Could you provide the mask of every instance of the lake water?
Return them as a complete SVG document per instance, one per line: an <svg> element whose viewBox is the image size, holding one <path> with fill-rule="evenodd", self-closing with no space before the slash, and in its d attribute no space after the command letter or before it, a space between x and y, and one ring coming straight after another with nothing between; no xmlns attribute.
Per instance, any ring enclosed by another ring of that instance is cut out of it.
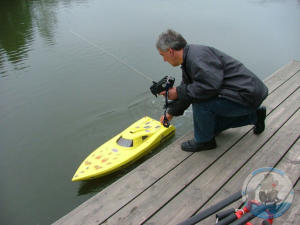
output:
<svg viewBox="0 0 300 225"><path fill-rule="evenodd" d="M176 84L180 82L180 69L171 67L163 61L155 48L155 43L159 34L167 29L172 28L183 34L189 43L196 43L214 46L238 59L263 79L282 66L294 59L300 60L300 0L190 0L186 1L172 0L132 1L112 0L39 0L33 1L1 0L0 7L0 175L1 179L0 192L0 224L6 225L29 224L49 224L55 221L120 177L140 163L105 178L87 182L71 183L73 174L83 159L93 150L140 118L146 115L158 119L162 113L163 99L153 97L148 89L152 82L142 77L141 73L157 81L165 75L173 75L176 79ZM192 128L191 110L187 110L184 116L174 119L173 123L177 129L175 138L170 143ZM153 154L162 149L156 149Z"/></svg>

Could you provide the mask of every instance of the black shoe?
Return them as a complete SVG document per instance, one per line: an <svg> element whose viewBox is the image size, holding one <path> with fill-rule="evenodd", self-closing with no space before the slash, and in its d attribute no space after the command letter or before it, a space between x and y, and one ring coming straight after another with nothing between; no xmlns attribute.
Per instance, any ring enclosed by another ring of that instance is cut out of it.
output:
<svg viewBox="0 0 300 225"><path fill-rule="evenodd" d="M202 143L197 143L193 140L189 140L181 144L181 148L183 151L192 152L196 152L200 151L213 149L216 148L216 143L214 137L211 141Z"/></svg>
<svg viewBox="0 0 300 225"><path fill-rule="evenodd" d="M253 132L257 135L263 132L265 128L266 111L266 107L265 106L261 106L263 107L258 108L256 112L257 114L257 121L254 128Z"/></svg>

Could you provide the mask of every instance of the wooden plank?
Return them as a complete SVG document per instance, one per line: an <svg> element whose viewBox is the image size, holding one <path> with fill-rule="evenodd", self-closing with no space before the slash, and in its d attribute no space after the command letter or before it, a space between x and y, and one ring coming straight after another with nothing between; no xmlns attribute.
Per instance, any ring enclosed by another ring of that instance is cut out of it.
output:
<svg viewBox="0 0 300 225"><path fill-rule="evenodd" d="M261 147L285 122L299 107L300 103L300 90L298 92L285 101L280 107L273 112L271 114L267 120L267 129L262 136L257 137L251 133L248 134L228 152L208 169L202 174L171 201L145 224L154 224L175 224L189 217L193 213L195 213L195 206L200 205L204 203L227 182L229 178L233 176ZM204 192L200 190L206 190Z"/></svg>
<svg viewBox="0 0 300 225"><path fill-rule="evenodd" d="M278 87L284 83L286 81L291 78L295 74L300 71L300 61L294 61L296 60L292 61L288 64L282 67L276 71L264 80L264 83L268 86L269 90L269 93L273 92Z"/></svg>
<svg viewBox="0 0 300 225"><path fill-rule="evenodd" d="M295 145L294 143L295 139L297 139L299 135L300 124L299 118L300 112L299 112L291 118L262 148L232 179L222 187L222 189L216 193L212 199L207 202L204 206L202 205L201 209L196 212L198 213L202 210L210 207L225 198L229 195L237 191L241 190L241 185L237 185L244 182L245 178L254 170L262 167L275 167L285 172L289 177L292 183L296 183L299 178L300 174L300 142L299 138ZM198 224L205 225L211 225L215 221L215 217L210 217ZM240 205L242 200L227 207L228 208L232 207L236 208ZM281 160L281 158L286 152L286 154Z"/></svg>
<svg viewBox="0 0 300 225"><path fill-rule="evenodd" d="M140 224L148 217L154 212L162 205L175 195L179 189L183 188L196 177L200 173L207 167L211 164L223 153L229 148L233 141L237 141L238 137L244 134L241 130L240 133L230 133L228 136L223 135L217 140L223 145L216 151L212 151L208 153L201 156L199 155L187 158L184 162L178 165L175 169L171 171L172 175L171 177L169 174L162 178L154 184L141 195L139 196L119 211L112 217L107 220L104 224ZM190 167L185 165L190 164ZM180 151L178 147L177 151ZM225 140L227 136L227 140ZM199 164L196 166L194 165Z"/></svg>
<svg viewBox="0 0 300 225"><path fill-rule="evenodd" d="M179 143L187 139L187 136L180 138L171 145L164 151L148 160L134 170L124 176L98 194L88 200L53 224L58 225L68 224L77 225L90 224L88 225L98 224L104 221L113 214L129 202L162 177L166 173L174 167L179 164L191 155L187 153L180 151L177 152L177 147ZM167 161L162 161L159 156L166 158L168 154L169 156ZM173 153L175 150L178 154L177 155Z"/></svg>
<svg viewBox="0 0 300 225"><path fill-rule="evenodd" d="M283 102L285 98L288 98L289 94L290 94L300 86L300 71L295 74L286 82L282 85L278 87L276 91L271 93L264 102L263 104L267 107L267 112L270 112L278 106L278 101Z"/></svg>
<svg viewBox="0 0 300 225"><path fill-rule="evenodd" d="M276 168L286 172L293 184L297 185L294 189L294 199L291 207L283 216L276 219L274 225L279 225L288 224L286 225L295 224L299 224L300 218L300 179L300 139L298 139L291 150L288 152L287 156L283 158L283 159Z"/></svg>
<svg viewBox="0 0 300 225"><path fill-rule="evenodd" d="M214 151L207 151L198 153L190 157L172 171L166 176L157 182L140 196L130 203L111 218L107 220L107 224L140 224L142 223L159 209L174 196L183 189L209 166L220 152L223 153L224 151L223 147L228 148L226 140L225 142L220 144L221 148ZM214 179L214 175L219 173L215 172L217 171L221 172L225 169L227 173L232 173L233 170L228 170L225 166L230 166L233 158L241 157L240 161L243 164L264 142L266 140L278 129L279 129L286 120L299 106L300 102L298 102L298 107L295 102L300 96L300 89L295 95L282 104L281 108L275 110L280 113L272 113L271 116L267 121L267 128L268 127L263 136L258 137L250 133L243 139L228 152L216 163L212 165L214 169L210 177L205 176L203 186L203 188L209 189ZM169 208L157 214L161 214L155 221L151 219L151 222L155 224L167 224L171 218L164 215L170 211L173 218L176 218L181 212L189 207L178 207L175 203L174 208ZM243 155L234 156L240 152L240 148L246 148L243 146L250 146ZM194 201L199 198L191 195L192 192L184 192L190 197L184 196ZM221 181L223 174L216 175ZM280 114L284 112L284 117ZM175 215L172 214L176 211ZM282 111L282 107L285 111ZM268 125L272 124L272 127Z"/></svg>
<svg viewBox="0 0 300 225"><path fill-rule="evenodd" d="M200 173L208 165L221 154L224 152L224 149L220 150L219 148L219 152L212 152L218 155L209 155L200 159L195 158L192 162L188 161L189 165L194 165L201 162L200 166L193 166L192 172L187 172L184 170L181 171L184 173L176 175L175 177L175 181L171 182L172 186L170 189L166 183L165 190L161 190L162 193L168 191L169 195L164 197L172 197L171 193L175 193L178 188L178 184L182 181L183 186L188 183L194 178L196 174ZM281 87L279 91L281 94L277 94L273 93L274 97L268 99L270 107L270 109L274 108L278 105L278 101L284 100L290 93L286 94L283 94L287 90L291 90L294 88L296 89L299 83L299 77L295 76L290 82ZM134 211L137 216L135 223L140 223L140 213L141 215L140 209L144 212L151 213L151 211L147 210L143 210L143 207L139 207L139 210L133 210L134 206L131 208L129 207L133 204L137 204L135 200L134 203L130 204L128 207L127 213L124 213L125 208L122 213L117 213L116 218L118 214L119 216L118 221L114 221L119 223L121 219L124 224L127 219L128 212ZM140 201L144 201L151 205L148 207L154 207L153 201L149 200L154 198L153 195L149 197L148 201L145 199ZM222 140L218 140L221 146L227 149L228 146L223 144ZM180 177L183 176L186 178L183 180L178 180L176 177ZM162 201L163 199L158 196L159 199L156 200L157 203ZM232 143L233 139L227 139L227 143ZM249 127L242 129L242 134L246 131ZM132 213L130 216L131 220L133 219ZM184 167L184 169L191 169L188 167ZM109 221L112 225L115 222ZM143 194L143 198L145 198L145 194ZM188 176L184 175L188 173ZM145 214L144 217L148 217ZM143 206L146 208L148 206ZM153 186L156 187L157 185ZM239 135L234 135L237 136ZM172 192L171 189L172 188Z"/></svg>
<svg viewBox="0 0 300 225"><path fill-rule="evenodd" d="M290 209L282 216L276 219L275 220L273 224L274 225L284 225L299 224L300 218L300 182L299 180L297 184L294 188L294 197L292 205Z"/></svg>
<svg viewBox="0 0 300 225"><path fill-rule="evenodd" d="M184 152L179 149L180 143L192 137L192 132L189 132L187 135L179 139L167 148L162 151L117 181L115 183L93 197L56 222L55 224L98 224L106 219L134 199L167 174L178 165L191 156L191 153ZM250 129L249 128L234 132L238 132L230 139L233 142L239 139L243 134L241 132L246 132ZM278 80L274 82L269 90L271 91L281 85L284 81L279 82L275 73L272 78ZM219 138L222 143L222 136ZM290 64L294 67L294 63ZM275 103L274 107L276 107Z"/></svg>

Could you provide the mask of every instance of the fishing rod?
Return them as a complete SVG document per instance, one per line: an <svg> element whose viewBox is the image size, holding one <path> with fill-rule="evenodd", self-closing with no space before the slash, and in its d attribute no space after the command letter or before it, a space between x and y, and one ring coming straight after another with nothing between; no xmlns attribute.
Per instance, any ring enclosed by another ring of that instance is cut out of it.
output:
<svg viewBox="0 0 300 225"><path fill-rule="evenodd" d="M238 191L225 199L217 203L209 208L204 210L198 214L197 214L182 222L177 225L193 225L203 220L229 205L242 198L242 192L240 191Z"/></svg>
<svg viewBox="0 0 300 225"><path fill-rule="evenodd" d="M168 120L166 116L167 110L169 104L168 97L168 90L173 87L175 80L175 78L171 76L166 76L162 78L159 82L156 82L147 75L133 67L115 55L89 40L81 35L77 33L70 29L70 33L92 46L110 56L116 60L118 62L124 65L128 68L141 76L147 80L151 81L153 83L150 87L151 93L155 96L157 97L157 95L164 91L166 92L165 97L165 101L164 110L165 108L164 115L163 126L168 127L170 125Z"/></svg>
<svg viewBox="0 0 300 225"><path fill-rule="evenodd" d="M277 195L278 195L279 191L275 189L270 192L264 192L266 188L262 188L262 184L268 182L271 176L272 182L272 187L277 187L273 185L274 180L271 172L277 168L265 168L270 170L266 175L256 183L256 187L250 189L247 192L243 186L243 191L239 191L223 200L182 222L177 225L193 225L203 220L234 202L242 198L243 198L243 202L238 209L233 208L227 209L216 214L217 221L215 225L253 225L249 221L256 217L264 218L262 225L268 225L272 224L274 219L281 215L291 206L291 202L287 201L290 197L294 195L293 186L287 187L280 189L285 191L283 198L279 199ZM249 194L255 194L259 189L259 200L251 199L249 198Z"/></svg>

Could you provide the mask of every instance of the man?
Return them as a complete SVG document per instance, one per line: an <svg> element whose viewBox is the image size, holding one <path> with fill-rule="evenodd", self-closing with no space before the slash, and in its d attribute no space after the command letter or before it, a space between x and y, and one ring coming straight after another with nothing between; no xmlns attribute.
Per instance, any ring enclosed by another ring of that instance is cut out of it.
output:
<svg viewBox="0 0 300 225"><path fill-rule="evenodd" d="M254 133L259 134L263 132L265 128L266 109L264 106L260 106L262 102L268 95L268 90L261 80L241 63L235 59L216 49L208 46L188 44L182 35L172 30L168 30L160 35L157 41L156 46L164 61L175 67L181 65L182 73L182 81L180 85L169 89L168 98L175 101L169 107L166 117L170 121L175 116L180 116L192 103L194 130L194 139L186 142L182 143L181 148L185 151L193 152L212 149L216 148L215 136L222 131L230 128L239 127L251 124L254 125ZM165 95L166 91L159 94ZM163 121L164 115L159 120Z"/></svg>

